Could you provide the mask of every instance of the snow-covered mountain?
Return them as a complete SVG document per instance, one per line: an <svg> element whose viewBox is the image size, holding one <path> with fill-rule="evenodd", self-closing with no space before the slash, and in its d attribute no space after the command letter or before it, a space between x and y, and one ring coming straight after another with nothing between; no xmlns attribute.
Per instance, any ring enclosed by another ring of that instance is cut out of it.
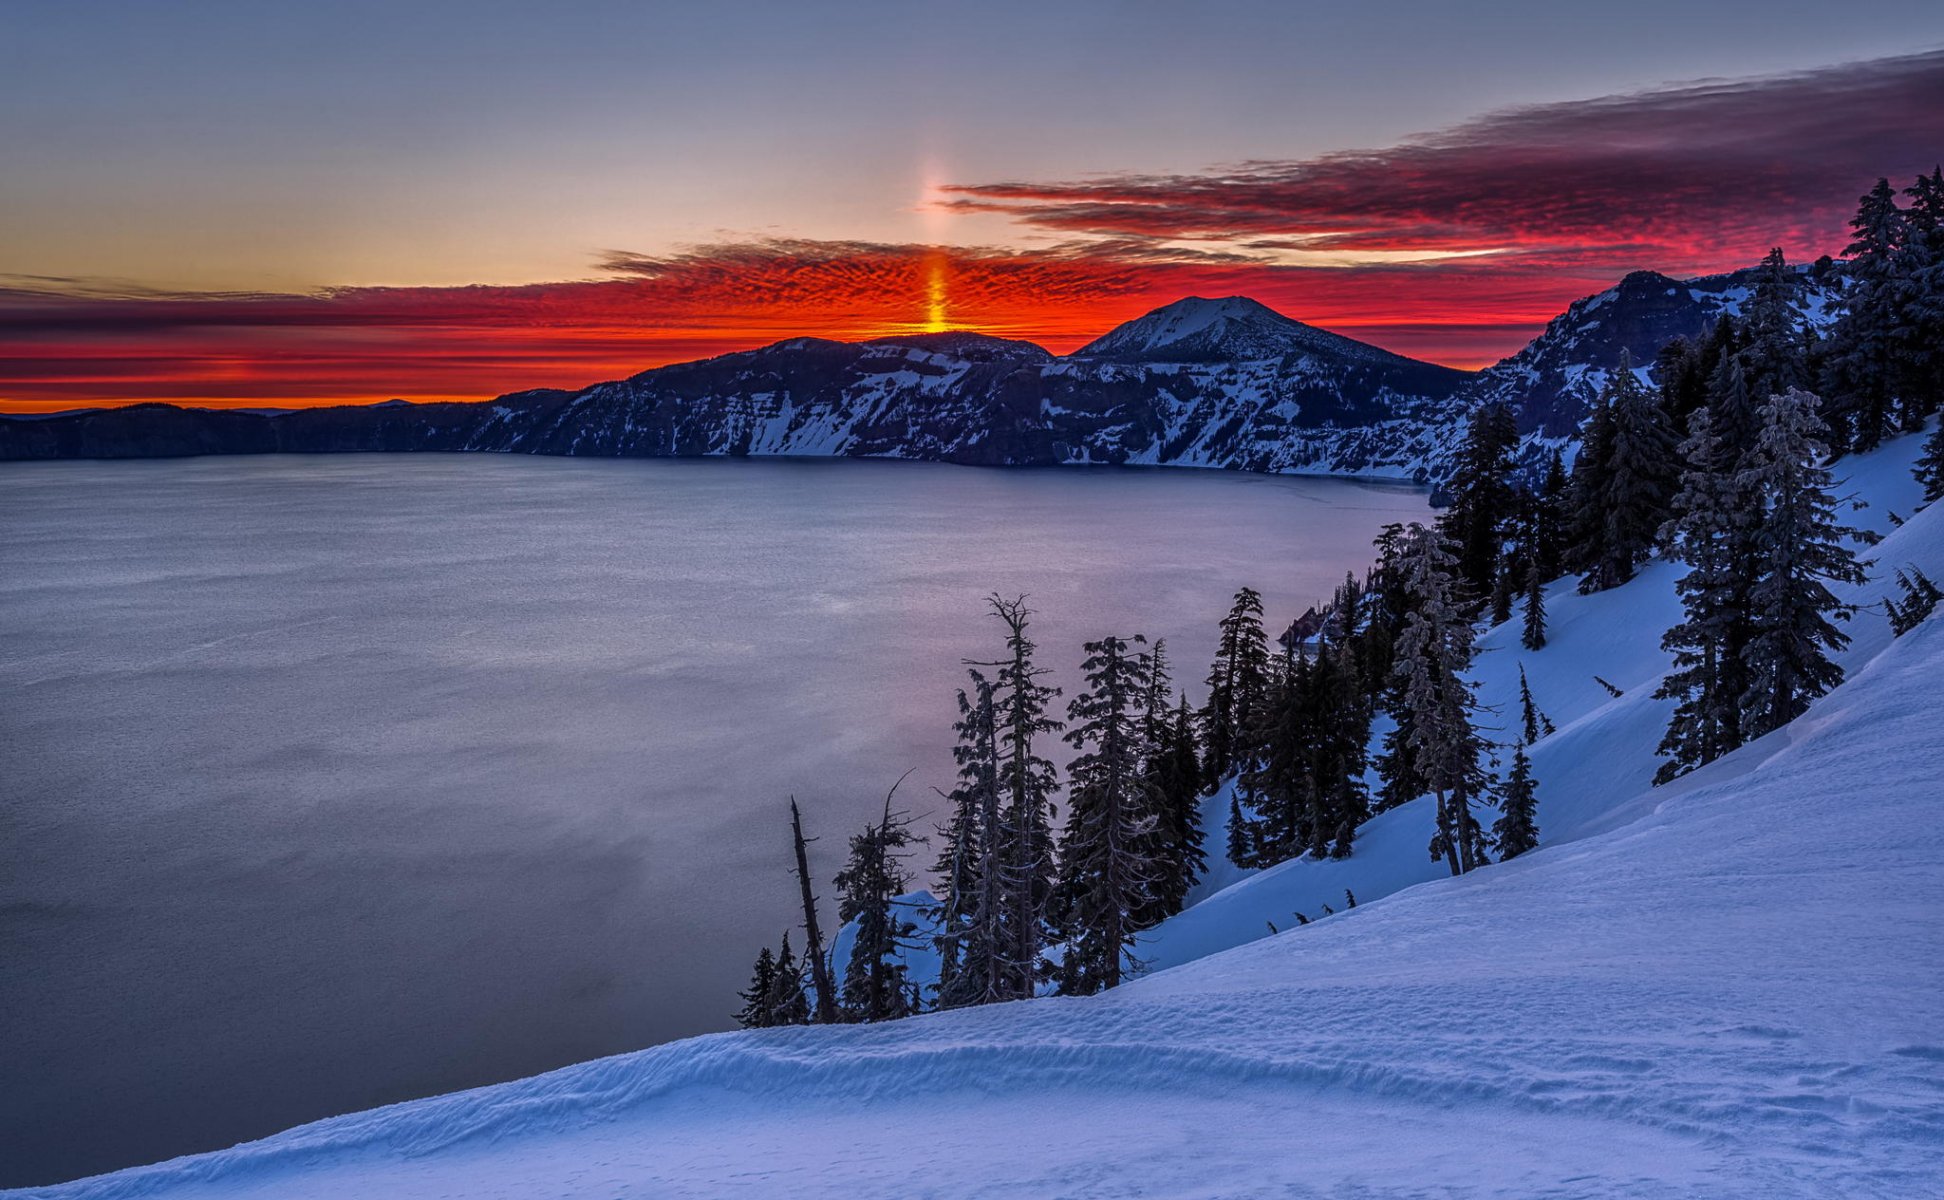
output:
<svg viewBox="0 0 1944 1200"><path fill-rule="evenodd" d="M1751 290L1753 270L1683 281L1643 271L1571 306L1519 353L1476 375L1410 359L1295 321L1245 297L1183 299L1127 323L1068 356L1059 358L1030 343L959 332L845 343L808 337L657 370L575 391L537 390L475 404L384 405L276 412L213 411L149 405L0 423L0 459L153 457L224 453L432 450L614 456L780 455L908 458L985 465L1140 464L1359 475L1427 481L1442 479L1472 409L1487 402L1512 405L1533 456L1572 437L1589 401L1624 348L1645 368L1668 339L1699 335L1721 313L1737 312ZM1827 321L1841 272L1823 268L1800 270L1800 309L1813 324Z"/></svg>
<svg viewBox="0 0 1944 1200"><path fill-rule="evenodd" d="M875 1026L802 1027L713 1035L585 1064L531 1079L325 1121L252 1144L35 1192L51 1200L153 1197L730 1196L1231 1196L1912 1197L1944 1194L1944 750L1935 734L1938 679L1944 676L1944 612L1894 641L1878 605L1906 563L1944 578L1944 503L1913 515L1915 437L1838 464L1850 520L1884 534L1854 600L1846 682L1793 724L1661 789L1648 783L1669 704L1652 696L1667 663L1658 638L1675 606L1673 566L1658 561L1622 589L1581 597L1566 583L1548 595L1550 644L1533 653L1504 626L1484 636L1476 676L1488 707L1514 714L1520 667L1558 729L1535 744L1540 849L1452 880L1424 853L1433 818L1421 800L1373 818L1349 860L1289 863L1232 880L1159 928L1143 946L1157 970L1110 993L961 1010Z"/></svg>
<svg viewBox="0 0 1944 1200"><path fill-rule="evenodd" d="M381 406L303 411L272 417L148 406L26 423L0 422L0 458L113 457L238 452L425 449L625 456L794 455L908 458L978 464L1138 463L1411 477L1423 431L1444 421L1467 373L1403 358L1287 319L1249 300L1184 300L1123 326L1078 355L1060 359L1029 343L956 332L854 343L802 338L697 362L669 366L575 392L541 391L511 395L480 405Z"/></svg>
<svg viewBox="0 0 1944 1200"><path fill-rule="evenodd" d="M1658 350L1677 337L1698 338L1722 315L1738 315L1753 292L1757 267L1680 281L1652 271L1631 272L1612 288L1574 302L1525 348L1480 373L1463 390L1466 404L1503 403L1512 406L1522 431L1555 440L1573 436L1596 395L1625 350L1639 369L1651 370ZM1796 268L1794 304L1801 319L1811 328L1823 330L1834 318L1841 287L1840 269L1826 266Z"/></svg>
<svg viewBox="0 0 1944 1200"><path fill-rule="evenodd" d="M1135 362L1195 363L1238 362L1311 356L1348 362L1384 363L1399 366L1424 365L1364 343L1295 321L1248 297L1234 296L1211 300L1190 296L1124 324L1074 352L1073 357Z"/></svg>

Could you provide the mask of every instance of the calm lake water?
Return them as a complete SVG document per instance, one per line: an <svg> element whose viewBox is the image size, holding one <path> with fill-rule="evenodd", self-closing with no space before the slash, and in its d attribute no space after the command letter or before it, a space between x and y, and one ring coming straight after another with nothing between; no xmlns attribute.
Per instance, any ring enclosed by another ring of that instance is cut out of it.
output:
<svg viewBox="0 0 1944 1200"><path fill-rule="evenodd" d="M1181 676L1199 684L1229 595L1249 583L1284 622L1367 561L1379 526L1426 513L1417 491L1351 482L1157 470L988 470L903 463L571 460L480 455L224 459L0 466L0 1186L50 1181L234 1143L326 1115L510 1078L727 1025L754 952L793 921L785 798L803 802L825 901L846 834L875 812L892 780L916 767L900 796L922 814L947 784L960 659L996 655L998 625L981 611L987 592L1029 593L1046 659L1070 683L1082 641L1108 632L1165 635Z"/></svg>

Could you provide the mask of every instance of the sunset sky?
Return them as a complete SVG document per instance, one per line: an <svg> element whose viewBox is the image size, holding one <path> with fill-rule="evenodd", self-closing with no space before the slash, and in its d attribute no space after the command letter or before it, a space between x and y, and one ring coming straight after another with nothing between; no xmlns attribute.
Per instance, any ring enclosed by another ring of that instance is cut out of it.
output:
<svg viewBox="0 0 1944 1200"><path fill-rule="evenodd" d="M1881 174L1903 182L1944 156L1944 6L1931 2L1522 4L1378 3L810 4L150 3L14 0L0 44L0 408L43 411L144 400L255 405L484 397L532 386L573 386L805 333L847 339L949 326L1031 339L1060 352L1181 295L1248 294L1292 316L1414 356L1470 368L1515 351L1568 302L1640 267L1685 275L1746 265L1776 244L1798 259L1839 251L1855 198Z"/></svg>

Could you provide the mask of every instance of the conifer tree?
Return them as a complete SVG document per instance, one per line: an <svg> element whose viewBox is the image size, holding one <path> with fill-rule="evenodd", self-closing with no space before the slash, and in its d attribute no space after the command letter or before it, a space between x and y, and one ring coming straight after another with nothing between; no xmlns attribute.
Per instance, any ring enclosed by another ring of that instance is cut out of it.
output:
<svg viewBox="0 0 1944 1200"><path fill-rule="evenodd" d="M1705 406L1691 415L1689 436L1680 449L1686 467L1672 517L1662 533L1672 555L1690 568L1676 583L1685 617L1662 637L1662 647L1673 654L1673 668L1655 694L1678 702L1658 750L1666 759L1654 778L1660 784L1723 755L1742 743L1740 709L1747 684L1741 655L1749 637L1748 605L1756 563L1749 552L1754 520L1735 452L1715 431L1712 410Z"/></svg>
<svg viewBox="0 0 1944 1200"><path fill-rule="evenodd" d="M1886 610L1894 637L1901 637L1925 621L1944 599L1944 591L1923 572L1912 564L1907 570L1899 569L1895 574L1903 598L1885 597Z"/></svg>
<svg viewBox="0 0 1944 1200"><path fill-rule="evenodd" d="M766 993L765 1005L768 1024L774 1026L809 1024L810 1008L803 986L803 968L793 954L787 930L783 936L780 950L775 960L769 989Z"/></svg>
<svg viewBox="0 0 1944 1200"><path fill-rule="evenodd" d="M1085 644L1085 689L1069 701L1066 740L1079 752L1069 765L1069 807L1061 848L1059 890L1066 946L1061 972L1061 991L1066 994L1085 994L1118 985L1126 974L1139 967L1131 952L1142 915L1152 907L1159 873L1155 857L1158 799L1144 765L1147 749L1142 738L1151 666L1145 657L1131 654L1129 640L1110 636Z"/></svg>
<svg viewBox="0 0 1944 1200"><path fill-rule="evenodd" d="M1899 305L1900 334L1894 376L1901 403L1903 428L1908 431L1921 429L1924 419L1944 406L1944 167L1935 167L1929 176L1921 175L1906 192L1911 201L1905 212L1905 232L1896 267L1900 290Z"/></svg>
<svg viewBox="0 0 1944 1200"><path fill-rule="evenodd" d="M1249 756L1248 737L1256 727L1267 688L1270 656L1262 622L1263 604L1255 590L1245 587L1237 592L1230 610L1221 620L1217 655L1207 678L1208 699L1202 714L1205 782L1211 791Z"/></svg>
<svg viewBox="0 0 1944 1200"><path fill-rule="evenodd" d="M1187 895L1207 868L1200 806L1202 773L1196 751L1192 714L1184 694L1174 712L1172 722L1162 729L1158 743L1151 748L1147 770L1157 809L1157 876L1154 908L1143 916L1143 928L1182 910Z"/></svg>
<svg viewBox="0 0 1944 1200"><path fill-rule="evenodd" d="M1740 479L1762 516L1754 538L1760 574L1749 596L1752 637L1746 650L1748 682L1741 705L1742 735L1750 740L1788 723L1842 680L1842 670L1828 655L1849 643L1830 618L1849 616L1849 609L1837 601L1827 584L1863 582L1864 574L1844 540L1852 532L1837 524L1829 471L1824 467L1826 427L1817 413L1818 399L1812 394L1795 389L1771 398L1763 408L1763 432Z"/></svg>
<svg viewBox="0 0 1944 1200"><path fill-rule="evenodd" d="M968 670L972 687L957 694L960 717L954 728L959 738L953 752L958 765L958 783L950 795L954 815L944 831L940 857L934 868L944 894L934 916L940 928L937 943L942 961L936 999L941 1009L1001 1001L1024 995L1014 984L1019 974L1011 960L1009 871L1012 857L1001 815L999 735L992 682L975 667Z"/></svg>
<svg viewBox="0 0 1944 1200"><path fill-rule="evenodd" d="M1755 285L1744 309L1741 330L1744 341L1738 358L1753 396L1764 397L1807 384L1807 345L1801 321L1793 306L1793 278L1780 248L1772 248L1757 271Z"/></svg>
<svg viewBox="0 0 1944 1200"><path fill-rule="evenodd" d="M1825 358L1824 389L1835 398L1828 415L1837 448L1862 451L1875 448L1889 428L1895 377L1899 362L1899 342L1907 326L1902 313L1903 300L1898 258L1906 233L1906 218L1887 179L1881 179L1859 202L1857 215L1851 220L1852 241L1846 248L1850 285L1844 294L1843 311L1830 334Z"/></svg>
<svg viewBox="0 0 1944 1200"><path fill-rule="evenodd" d="M1641 383L1624 351L1595 412L1604 415L1600 430L1589 429L1580 453L1582 461L1593 456L1575 496L1576 524L1583 536L1582 552L1587 573L1580 587L1583 592L1605 590L1630 580L1640 564L1649 557L1673 495L1677 469L1676 441L1665 413L1654 394Z"/></svg>
<svg viewBox="0 0 1944 1200"><path fill-rule="evenodd" d="M1451 504L1439 523L1445 535L1456 546L1457 568L1464 595L1477 602L1488 598L1500 576L1504 533L1515 512L1517 497L1511 485L1514 465L1512 454L1518 443L1518 429L1510 408L1502 404L1487 404L1474 411L1447 485Z"/></svg>
<svg viewBox="0 0 1944 1200"><path fill-rule="evenodd" d="M1938 425L1926 439L1922 455L1915 465L1914 475L1923 487L1923 498L1927 504L1944 498L1944 421L1940 421Z"/></svg>
<svg viewBox="0 0 1944 1200"><path fill-rule="evenodd" d="M770 948L765 945L756 960L750 988L738 994L744 1001L744 1006L736 1013L736 1019L743 1028L767 1028L773 1023L770 1018L770 999L775 986L776 970L774 956Z"/></svg>
<svg viewBox="0 0 1944 1200"><path fill-rule="evenodd" d="M1521 722L1524 744L1531 745L1544 736L1548 736L1556 731L1552 721L1535 705L1527 680L1525 671L1522 664L1520 670L1520 688Z"/></svg>
<svg viewBox="0 0 1944 1200"><path fill-rule="evenodd" d="M1050 931L1047 921L1056 868L1051 824L1059 781L1054 763L1039 752L1040 738L1060 731L1063 723L1048 714L1048 705L1060 695L1059 689L1041 681L1050 672L1036 662L1037 647L1028 634L1031 613L1023 596L1009 601L994 594L988 602L1006 629L1006 657L983 665L997 668L993 700L998 724L998 756L1001 793L1005 805L1001 819L1010 856L1006 874L1008 922L1013 941L1008 957L1008 994L1030 997L1041 974L1040 957Z"/></svg>
<svg viewBox="0 0 1944 1200"><path fill-rule="evenodd" d="M1522 643L1527 649L1538 651L1546 645L1546 621L1544 603L1544 585L1540 566L1536 560L1528 567L1525 588Z"/></svg>
<svg viewBox="0 0 1944 1200"><path fill-rule="evenodd" d="M1515 749L1511 771L1501 791L1501 814L1493 828L1493 838L1501 861L1507 861L1536 847L1538 843L1535 787L1525 743L1521 741Z"/></svg>
<svg viewBox="0 0 1944 1200"><path fill-rule="evenodd" d="M1226 855L1230 862L1239 867L1249 869L1262 865L1259 845L1261 836L1258 822L1242 811L1238 797L1231 797L1227 826Z"/></svg>
<svg viewBox="0 0 1944 1200"><path fill-rule="evenodd" d="M1532 498L1531 536L1530 541L1531 553L1540 570L1542 582L1548 582L1561 576L1566 550L1564 543L1567 532L1566 506L1569 489L1569 478L1564 466L1563 453L1554 448L1540 486Z"/></svg>
<svg viewBox="0 0 1944 1200"><path fill-rule="evenodd" d="M1402 682L1402 710L1412 718L1409 738L1419 772L1437 801L1437 831L1430 844L1433 858L1444 858L1455 876L1484 862L1484 836L1472 811L1472 801L1481 794L1484 774L1479 760L1484 746L1471 722L1478 703L1462 673L1470 667L1474 647L1472 626L1457 609L1452 596L1454 561L1437 533L1413 525L1402 557L1403 583L1412 603L1398 646L1397 671Z"/></svg>
<svg viewBox="0 0 1944 1200"><path fill-rule="evenodd" d="M887 795L882 819L851 839L849 860L834 881L840 891L839 920L857 927L842 987L843 1008L849 1020L868 1022L899 1018L917 1012L917 997L908 980L905 951L915 948L916 925L897 899L910 889L911 877L902 863L914 839L906 815L891 810L896 784Z"/></svg>

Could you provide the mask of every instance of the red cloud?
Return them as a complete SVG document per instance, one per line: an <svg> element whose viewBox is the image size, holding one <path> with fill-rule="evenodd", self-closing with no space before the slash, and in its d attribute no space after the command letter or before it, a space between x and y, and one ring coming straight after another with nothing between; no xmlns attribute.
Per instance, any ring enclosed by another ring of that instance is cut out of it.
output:
<svg viewBox="0 0 1944 1200"><path fill-rule="evenodd" d="M1025 223L1062 232L1154 241L1213 240L1245 246L1323 251L1498 252L1510 266L1531 271L1563 266L1705 271L1745 263L1778 243L1796 254L1818 254L1836 244L1859 192L1876 176L1908 177L1929 169L1944 146L1944 51L1751 81L1710 82L1647 93L1511 110L1382 150L1339 153L1302 161L1249 163L1230 171L1191 175L1113 177L1079 183L959 185L949 208L1010 214Z"/></svg>
<svg viewBox="0 0 1944 1200"><path fill-rule="evenodd" d="M1070 350L1118 323L1183 295L1248 294L1291 315L1400 352L1470 367L1514 351L1567 303L1638 267L1687 274L1747 265L1777 243L1799 258L1837 249L1856 197L1877 175L1914 176L1944 147L1944 52L1764 80L1718 83L1498 114L1391 148L1195 175L1118 177L1081 183L959 185L954 207L1003 212L1069 239L1052 249L1022 250L783 240L709 246L659 258L614 251L593 280L511 287L345 288L312 295L115 292L47 279L0 291L0 408L46 409L158 399L193 403L290 405L387 399L477 399L526 387L574 386L802 334L851 339L922 329L937 293L949 324ZM1288 250L1492 251L1482 256L1410 264L1327 268L1275 265Z"/></svg>

